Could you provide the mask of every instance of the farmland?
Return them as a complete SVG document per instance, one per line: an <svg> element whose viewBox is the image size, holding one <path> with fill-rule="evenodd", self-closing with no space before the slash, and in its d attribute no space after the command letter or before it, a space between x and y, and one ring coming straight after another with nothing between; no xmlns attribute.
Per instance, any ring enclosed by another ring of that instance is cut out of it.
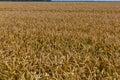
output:
<svg viewBox="0 0 120 80"><path fill-rule="evenodd" d="M50 3L44 2L45 3L39 2L0 2L0 80L119 80L120 78L120 2L106 2L104 3L90 2L66 3L68 2L63 3L51 2Z"/></svg>

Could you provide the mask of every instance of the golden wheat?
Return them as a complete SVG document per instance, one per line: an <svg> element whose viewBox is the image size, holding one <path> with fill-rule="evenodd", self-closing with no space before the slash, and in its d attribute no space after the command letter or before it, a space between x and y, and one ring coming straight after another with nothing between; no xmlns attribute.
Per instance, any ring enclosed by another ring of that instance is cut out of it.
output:
<svg viewBox="0 0 120 80"><path fill-rule="evenodd" d="M119 80L120 78L120 3L99 3L95 2L87 3L51 3L29 2L1 2L0 5L0 80Z"/></svg>

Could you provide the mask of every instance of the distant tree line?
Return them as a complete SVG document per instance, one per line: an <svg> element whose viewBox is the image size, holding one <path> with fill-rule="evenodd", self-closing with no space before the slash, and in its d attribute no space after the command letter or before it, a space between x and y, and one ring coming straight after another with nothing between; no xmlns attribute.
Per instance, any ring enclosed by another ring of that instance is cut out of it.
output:
<svg viewBox="0 0 120 80"><path fill-rule="evenodd" d="M50 2L52 0L0 0L1 1L39 1L46 2Z"/></svg>

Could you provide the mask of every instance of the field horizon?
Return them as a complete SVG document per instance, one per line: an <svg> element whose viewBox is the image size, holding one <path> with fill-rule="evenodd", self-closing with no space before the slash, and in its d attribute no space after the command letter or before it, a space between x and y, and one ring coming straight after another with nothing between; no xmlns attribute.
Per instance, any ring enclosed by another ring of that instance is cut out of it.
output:
<svg viewBox="0 0 120 80"><path fill-rule="evenodd" d="M112 2L101 3L93 2L85 2L69 3L45 2L46 3L38 2L0 2L0 80L119 80L120 78L120 3Z"/></svg>

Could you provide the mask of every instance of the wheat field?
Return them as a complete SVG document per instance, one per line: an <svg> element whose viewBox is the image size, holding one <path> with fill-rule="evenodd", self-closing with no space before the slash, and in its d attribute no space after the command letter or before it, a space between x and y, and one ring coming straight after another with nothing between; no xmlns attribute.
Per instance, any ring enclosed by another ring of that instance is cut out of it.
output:
<svg viewBox="0 0 120 80"><path fill-rule="evenodd" d="M39 2L0 2L0 80L120 80L120 2L104 2L106 3L100 2L80 2L74 3L67 2L63 3L51 2L50 3L44 2L45 3Z"/></svg>

